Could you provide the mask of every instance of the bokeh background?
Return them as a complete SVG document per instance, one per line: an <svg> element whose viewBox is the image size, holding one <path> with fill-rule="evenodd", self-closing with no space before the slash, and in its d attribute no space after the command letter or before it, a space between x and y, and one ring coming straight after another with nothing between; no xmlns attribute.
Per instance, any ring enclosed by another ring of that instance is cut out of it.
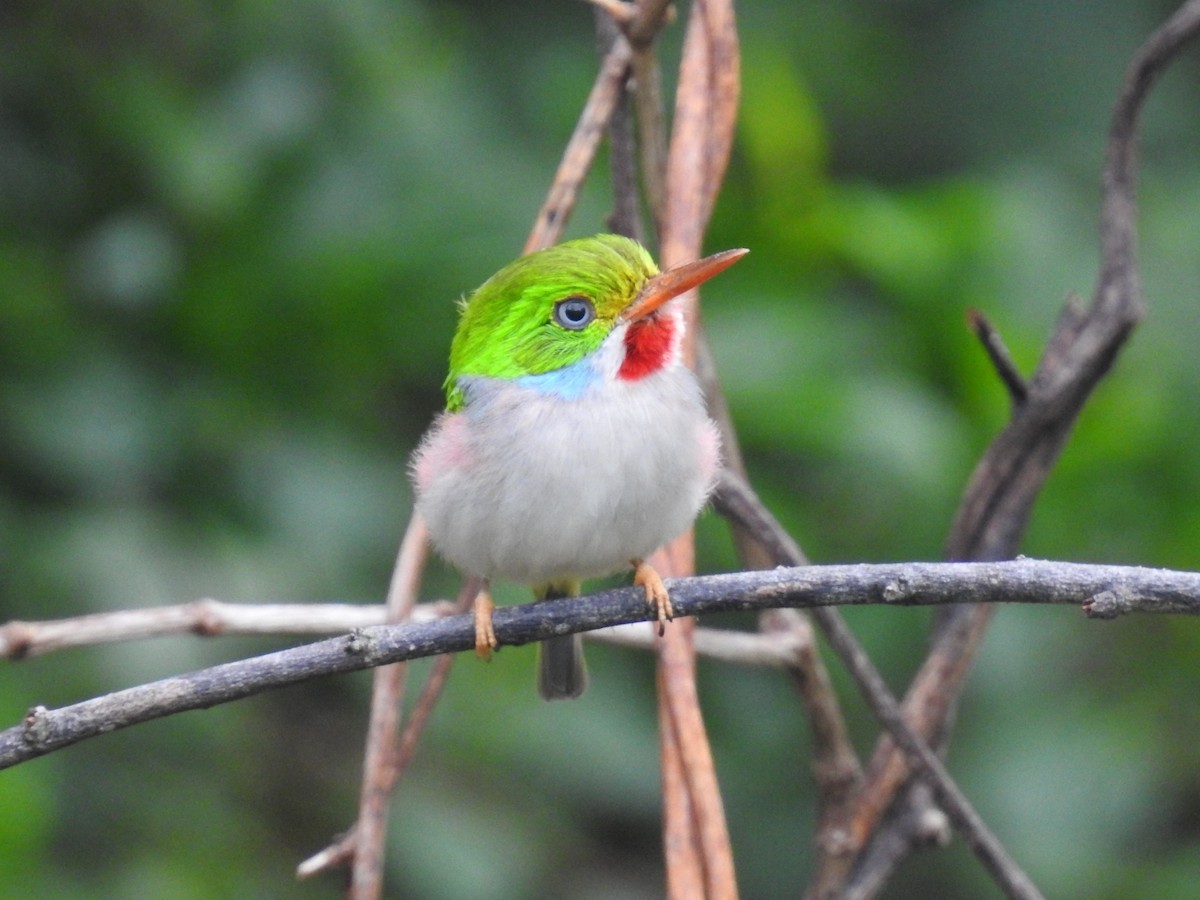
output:
<svg viewBox="0 0 1200 900"><path fill-rule="evenodd" d="M585 4L314 0L275 3L18 2L0 7L0 620L48 618L197 599L379 601L411 504L404 461L437 408L457 297L518 253L595 72L592 14ZM705 290L704 317L755 484L816 562L936 559L970 468L1006 417L1007 397L963 323L967 306L986 310L1028 372L1068 291L1089 297L1095 279L1098 176L1109 110L1131 52L1174 5L1168 2L792 2L743 4L744 99L734 159L706 249L749 246L754 254ZM0 774L0 884L5 895L69 897L332 897L337 879L294 883L293 868L353 818L370 677L330 679L106 736ZM1073 608L1002 609L967 690L949 765L1011 851L1049 896L1192 898L1200 881L1200 624L1177 617L1089 623ZM390 897L656 897L662 892L652 666L642 654L594 647L592 691L577 704L542 705L532 690L533 649L506 650L490 667L462 659L393 812ZM1036 509L1023 552L1040 557L1200 568L1200 314L1200 47L1166 74L1144 115L1141 245L1149 316L1087 409ZM799 704L781 675L702 663L702 690L746 898L796 896L810 871L813 799L808 739ZM0 665L0 723L13 725L32 704L56 705L297 641L176 638L87 649ZM868 608L847 615L899 689L923 653L927 611ZM885 896L982 897L996 892L959 842L910 861ZM702 569L735 568L725 527L711 514L698 526ZM600 230L609 205L601 168L569 227L572 237ZM862 750L876 732L834 663ZM435 567L425 595L451 593L455 576ZM670 83L679 27L663 41Z"/></svg>

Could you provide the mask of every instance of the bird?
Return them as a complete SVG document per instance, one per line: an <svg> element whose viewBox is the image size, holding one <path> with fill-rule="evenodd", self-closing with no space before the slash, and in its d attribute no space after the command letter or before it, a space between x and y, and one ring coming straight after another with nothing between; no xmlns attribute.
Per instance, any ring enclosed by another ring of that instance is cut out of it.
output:
<svg viewBox="0 0 1200 900"><path fill-rule="evenodd" d="M434 550L462 573L482 580L473 604L476 654L486 660L497 647L490 584L495 579L530 585L539 600L578 596L583 580L631 569L661 630L673 614L666 586L645 558L691 526L715 484L721 457L719 433L708 415L699 383L680 355L685 319L675 298L734 264L749 251L732 249L660 272L648 250L624 235L600 234L558 244L515 259L462 299L444 386L446 404L418 445L410 465L417 512L424 521ZM537 687L547 701L578 697L588 684L579 633L548 638L540 646Z"/></svg>

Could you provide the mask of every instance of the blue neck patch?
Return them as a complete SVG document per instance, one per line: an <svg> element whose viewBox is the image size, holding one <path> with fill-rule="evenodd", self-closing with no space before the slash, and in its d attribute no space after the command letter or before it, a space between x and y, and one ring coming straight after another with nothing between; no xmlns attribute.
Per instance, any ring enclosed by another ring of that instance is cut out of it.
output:
<svg viewBox="0 0 1200 900"><path fill-rule="evenodd" d="M585 394L599 379L599 374L586 358L559 369L539 374L525 375L515 379L515 383L522 387L568 400L577 399Z"/></svg>

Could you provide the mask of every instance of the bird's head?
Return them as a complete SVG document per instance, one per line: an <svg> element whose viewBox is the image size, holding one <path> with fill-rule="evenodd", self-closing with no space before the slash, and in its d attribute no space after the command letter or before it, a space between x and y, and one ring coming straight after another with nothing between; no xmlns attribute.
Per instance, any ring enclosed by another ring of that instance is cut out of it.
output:
<svg viewBox="0 0 1200 900"><path fill-rule="evenodd" d="M682 321L677 311L663 304L732 265L748 251L730 250L660 273L648 252L638 242L616 235L603 234L567 242L526 255L500 270L463 301L459 324L451 347L450 368L445 385L449 409L456 410L466 402L461 379L476 376L505 379L535 379L549 389L570 386L573 391L582 383L577 366L586 360L593 363L585 377L639 379L677 360ZM571 372L558 386L554 373Z"/></svg>

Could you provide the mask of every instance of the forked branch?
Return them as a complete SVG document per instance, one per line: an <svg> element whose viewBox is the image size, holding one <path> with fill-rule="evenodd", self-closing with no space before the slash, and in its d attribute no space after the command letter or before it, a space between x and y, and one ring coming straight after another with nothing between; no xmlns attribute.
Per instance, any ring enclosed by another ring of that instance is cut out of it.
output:
<svg viewBox="0 0 1200 900"><path fill-rule="evenodd" d="M1136 147L1140 110L1157 77L1200 28L1200 0L1189 0L1147 40L1132 62L1113 113L1104 169L1100 232L1101 260L1092 304L1085 309L1071 299L1066 303L1021 403L1015 405L1011 421L990 446L971 477L947 541L946 556L953 560L997 560L1015 556L1035 501L1091 392L1106 374L1144 312L1136 255ZM938 618L932 649L905 697L905 718L926 741L944 742L958 696L988 624L993 608L974 606L948 610ZM911 784L902 756L886 736L877 746L858 805L846 827L862 842L857 854L840 860L824 859L821 894L860 896L853 884L883 884L880 871L888 871L916 844L899 841L885 842L892 850L868 859L872 839L903 785Z"/></svg>

